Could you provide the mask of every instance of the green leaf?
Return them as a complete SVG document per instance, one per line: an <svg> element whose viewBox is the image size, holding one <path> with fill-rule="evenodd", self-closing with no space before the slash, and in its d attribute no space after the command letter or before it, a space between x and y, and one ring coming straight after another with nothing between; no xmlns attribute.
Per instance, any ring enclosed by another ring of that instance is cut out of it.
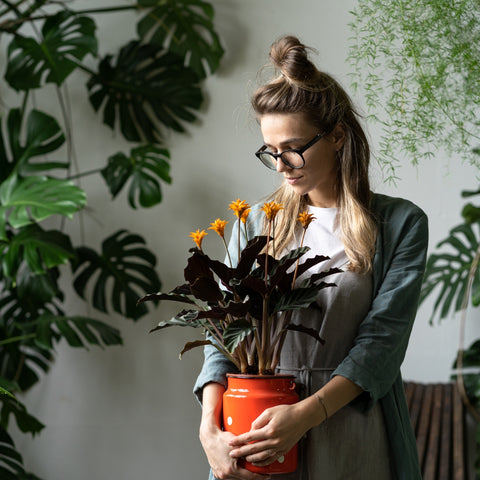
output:
<svg viewBox="0 0 480 480"><path fill-rule="evenodd" d="M107 56L100 62L98 74L92 76L87 85L91 104L96 111L103 110L103 122L113 129L119 126L122 134L128 141L158 143L163 137L161 125L179 132L185 132L183 122L192 122L197 118L193 111L199 109L203 99L197 75L190 69L184 66L182 58L152 45L132 41L121 49L114 64L111 56Z"/></svg>
<svg viewBox="0 0 480 480"><path fill-rule="evenodd" d="M71 181L40 176L34 176L21 179L16 176L12 176L0 185L0 239L7 239L5 227L7 222L14 228L19 228L35 221L39 222L53 215L62 215L72 219L73 214L82 208L86 202L86 196L84 191L76 186Z"/></svg>
<svg viewBox="0 0 480 480"><path fill-rule="evenodd" d="M197 328L205 326L205 322L203 319L199 319L199 310L183 310L175 316L168 320L161 321L156 327L150 330L150 333L167 328L172 326L189 327Z"/></svg>
<svg viewBox="0 0 480 480"><path fill-rule="evenodd" d="M34 435L40 432L45 427L42 423L32 415L28 413L26 407L15 398L2 399L3 404L0 413L0 423L3 428L7 428L9 421L9 417L12 416L15 418L18 428L24 433L30 433Z"/></svg>
<svg viewBox="0 0 480 480"><path fill-rule="evenodd" d="M19 452L15 448L13 440L5 429L0 426L0 478L3 480L41 480L40 478L32 474L25 472L23 465L23 459Z"/></svg>
<svg viewBox="0 0 480 480"><path fill-rule="evenodd" d="M185 64L191 67L200 78L205 78L208 74L216 71L224 52L217 34L214 29L213 19L214 13L213 7L208 3L201 0L163 0L155 2L147 0L140 0L139 4L143 6L157 6L141 19L137 26L137 31L141 39L149 38L150 42L162 48L168 45L168 49L184 58ZM209 72L205 67L207 63Z"/></svg>
<svg viewBox="0 0 480 480"><path fill-rule="evenodd" d="M102 175L109 188L112 195L115 198L131 177L131 182L128 194L128 200L131 207L136 209L136 199L141 207L151 207L161 202L162 198L161 188L159 180L163 180L167 183L171 183L171 179L169 175L170 166L167 160L170 158L168 150L157 147L154 145L145 145L131 150L129 157L122 153L118 153L112 156L108 160L108 164L102 171Z"/></svg>
<svg viewBox="0 0 480 480"><path fill-rule="evenodd" d="M318 292L318 288L314 287L308 288L297 288L281 295L279 299L274 301L271 312L276 313L281 311L296 310L309 307L316 299Z"/></svg>
<svg viewBox="0 0 480 480"><path fill-rule="evenodd" d="M58 168L68 168L69 162L49 162L41 161L33 162L32 158L46 155L60 148L65 141L65 137L56 119L45 113L34 109L29 112L25 125L24 139L22 143L22 117L19 109L11 109L8 114L6 122L1 120L8 137L8 144L7 138L3 138L1 124L0 128L0 181L7 179L14 170L21 175L25 175Z"/></svg>
<svg viewBox="0 0 480 480"><path fill-rule="evenodd" d="M136 320L147 312L146 304L140 304L137 308L137 300L146 292L159 290L161 284L159 278L154 269L156 262L155 255L144 247L145 241L141 236L129 233L124 230L120 230L103 241L101 254L97 254L94 250L86 247L77 248L78 261L73 265L75 275L74 288L79 295L85 300L87 285L90 281L94 282L92 293L92 303L94 307L104 312L109 312L109 302L111 309L125 316ZM109 296L110 302L106 301Z"/></svg>
<svg viewBox="0 0 480 480"><path fill-rule="evenodd" d="M42 29L42 40L39 44L36 39L17 35L13 39L8 48L8 63L5 78L12 88L19 90L27 90L41 87L44 82L61 85L68 76L77 68L78 64L87 54L97 55L97 42L95 36L95 23L91 18L83 16L77 16L71 12L65 10L47 18Z"/></svg>
<svg viewBox="0 0 480 480"><path fill-rule="evenodd" d="M239 344L249 335L254 333L255 328L250 322L245 319L239 319L229 324L225 330L223 336L224 346L231 354Z"/></svg>
<svg viewBox="0 0 480 480"><path fill-rule="evenodd" d="M11 278L15 278L19 268L23 261L27 264L31 272L35 274L41 274L52 268L62 264L66 264L75 255L73 247L68 236L56 230L45 231L35 224L22 228L6 245L1 256L3 269L5 275Z"/></svg>
<svg viewBox="0 0 480 480"><path fill-rule="evenodd" d="M10 399L15 399L15 396L7 390L0 386L0 399L2 395L5 396L12 398Z"/></svg>
<svg viewBox="0 0 480 480"><path fill-rule="evenodd" d="M478 236L472 224L466 223L453 228L450 232L449 236L438 244L437 248L446 248L447 251L430 255L427 262L420 300L421 303L432 294L436 294L436 298L430 321L431 322L438 313L441 320L451 313L460 310L465 292L467 288L469 272L476 251L478 247ZM479 301L480 276L477 269L474 279L472 289L473 296L472 300Z"/></svg>
<svg viewBox="0 0 480 480"><path fill-rule="evenodd" d="M80 316L57 316L45 314L37 319L37 337L36 342L40 347L50 349L53 347L53 342L59 340L62 336L71 347L81 347L86 348L90 345L102 346L121 345L122 339L119 330L110 326L103 322L98 320Z"/></svg>

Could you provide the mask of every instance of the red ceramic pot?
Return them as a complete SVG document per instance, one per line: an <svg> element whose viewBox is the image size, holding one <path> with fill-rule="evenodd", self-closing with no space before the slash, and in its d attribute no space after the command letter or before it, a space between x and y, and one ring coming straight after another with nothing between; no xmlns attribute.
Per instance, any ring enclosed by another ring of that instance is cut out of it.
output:
<svg viewBox="0 0 480 480"><path fill-rule="evenodd" d="M223 415L224 429L236 435L250 431L252 422L267 408L283 404L292 404L297 402L299 398L295 390L295 377L290 375L257 375L227 374L228 387L223 397ZM297 467L297 446L295 445L289 452L267 467L259 467L243 460L239 462L241 466L253 472L267 474L290 473L295 471Z"/></svg>

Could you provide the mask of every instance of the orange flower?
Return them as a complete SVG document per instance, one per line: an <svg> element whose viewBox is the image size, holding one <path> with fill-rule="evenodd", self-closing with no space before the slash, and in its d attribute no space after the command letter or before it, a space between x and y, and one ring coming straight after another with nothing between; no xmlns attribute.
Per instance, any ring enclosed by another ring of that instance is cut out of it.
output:
<svg viewBox="0 0 480 480"><path fill-rule="evenodd" d="M224 232L226 224L230 222L224 220L220 220L220 218L218 218L213 222L211 223L209 229L213 229L216 233L222 237L224 237Z"/></svg>
<svg viewBox="0 0 480 480"><path fill-rule="evenodd" d="M299 214L298 219L301 223L303 228L307 229L310 223L315 219L314 214L304 211Z"/></svg>
<svg viewBox="0 0 480 480"><path fill-rule="evenodd" d="M265 203L262 208L262 209L265 213L267 218L269 221L273 221L280 210L283 209L283 205L272 201L272 202Z"/></svg>
<svg viewBox="0 0 480 480"><path fill-rule="evenodd" d="M230 203L229 208L234 211L235 215L239 218L241 218L245 211L250 208L249 204L244 200L237 199L236 201Z"/></svg>
<svg viewBox="0 0 480 480"><path fill-rule="evenodd" d="M241 216L241 221L245 224L247 220L249 214L251 210L250 208L247 208L243 213Z"/></svg>
<svg viewBox="0 0 480 480"><path fill-rule="evenodd" d="M207 235L207 232L205 230L201 230L201 232L198 228L196 232L191 232L189 236L191 237L196 244L199 249L201 249L202 242L203 238Z"/></svg>

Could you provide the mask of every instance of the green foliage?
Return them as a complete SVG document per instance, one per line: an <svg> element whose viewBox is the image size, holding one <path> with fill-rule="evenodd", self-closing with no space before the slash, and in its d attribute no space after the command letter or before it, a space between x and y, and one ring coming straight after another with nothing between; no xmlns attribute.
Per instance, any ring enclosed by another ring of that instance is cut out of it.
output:
<svg viewBox="0 0 480 480"><path fill-rule="evenodd" d="M17 90L28 90L41 87L43 82L61 85L65 80L78 66L77 61L82 59L88 54L97 54L97 42L95 36L95 23L91 18L79 16L65 10L49 17L44 22L40 41L30 37L15 35L8 48L8 62L5 78L11 87Z"/></svg>
<svg viewBox="0 0 480 480"><path fill-rule="evenodd" d="M153 268L156 262L155 256L143 246L145 242L142 237L120 230L103 241L101 254L97 254L93 249L80 246L77 250L77 260L73 266L76 277L74 281L74 287L76 291L82 298L86 297L87 282L91 280L98 273L92 293L92 302L93 306L103 312L108 312L107 291L111 282L110 302L113 310L129 318L136 320L147 312L145 305L137 306L137 301L144 291L156 291L161 286L160 281Z"/></svg>
<svg viewBox="0 0 480 480"><path fill-rule="evenodd" d="M130 186L128 192L128 200L131 207L136 208L136 198L142 207L151 207L161 202L162 198L161 185L157 178L167 183L171 183L171 179L169 175L170 166L167 160L169 159L169 153L166 149L160 148L154 145L145 145L132 149L129 156L126 155L121 152L109 157L107 166L101 172L103 177L109 188L114 199L131 178Z"/></svg>
<svg viewBox="0 0 480 480"><path fill-rule="evenodd" d="M414 2L407 0L388 2L380 0L366 0L358 3L353 12L351 44L349 58L355 69L352 82L364 99L371 118L377 120L383 131L378 156L390 179L396 179L396 168L399 164L400 154L405 154L415 164L423 158L431 157L437 148L444 148L449 155L453 153L479 167L479 159L471 150L478 146L480 138L478 115L480 103L480 90L477 85L480 74L480 6L477 0L422 0Z"/></svg>
<svg viewBox="0 0 480 480"><path fill-rule="evenodd" d="M460 311L468 285L470 269L479 245L478 224L465 223L452 229L448 237L437 244L437 248L443 248L444 252L434 253L429 256L427 263L424 282L422 287L421 302L432 293L436 293L436 299L430 320L432 322L437 313L442 320L454 312ZM473 279L471 298L473 306L480 306L480 274L477 269Z"/></svg>
<svg viewBox="0 0 480 480"><path fill-rule="evenodd" d="M35 157L48 155L61 147L65 141L65 137L56 119L46 113L33 109L29 112L25 122L25 139L22 145L22 112L17 108L9 111L7 119L3 122L8 138L8 142L4 139L0 127L0 180L3 181L13 174L26 175L56 168L68 168L69 162L46 162L36 163L31 160ZM8 148L11 153L7 154Z"/></svg>
<svg viewBox="0 0 480 480"><path fill-rule="evenodd" d="M150 37L152 44L162 47L167 43L170 51L176 53L184 59L186 65L190 66L200 78L205 78L208 73L205 67L207 63L210 73L214 73L219 65L223 52L218 36L213 27L213 20L214 12L211 5L201 0L172 0L168 1L150 0L139 0L140 4L146 6L156 6L138 24L137 30L140 38L144 39ZM170 26L166 30L165 25Z"/></svg>
<svg viewBox="0 0 480 480"><path fill-rule="evenodd" d="M170 153L161 140L169 129L183 133L195 119L203 100L201 81L218 67L223 51L213 25L213 8L202 0L174 0L142 1L132 4L80 10L77 1L27 0L19 2L0 2L0 34L5 46L6 65L2 72L6 84L16 92L19 104L0 114L0 478L7 480L40 480L24 470L22 458L8 432L9 420L14 419L21 432L35 435L43 428L41 422L30 415L17 396L34 385L49 371L59 341L78 348L103 347L123 344L119 329L98 319L64 312L65 266L71 265L74 291L101 312L115 312L135 321L147 313L146 303L136 307L137 299L146 291L158 291L162 286L156 270L156 257L146 246L143 238L122 228L104 239L100 253L64 232L65 218L75 220L87 203L86 193L74 180L90 174L101 174L113 198L126 189L129 206L133 208L157 206L162 200L161 182L170 183ZM98 168L90 172L78 172L78 165L82 165L82 152L76 151L77 163L71 158L74 123L68 115L74 110L65 94L67 83L73 74L85 76L88 98L95 111L101 113L99 120L133 144L128 153L118 152L98 161ZM117 51L100 57L94 15L129 10L141 37L123 39ZM59 107L46 112L38 108L35 96L39 97L45 87L56 90ZM63 112L57 119L55 111ZM97 70L90 68L97 62Z"/></svg>
<svg viewBox="0 0 480 480"><path fill-rule="evenodd" d="M193 112L199 109L203 99L197 75L190 69L184 66L183 59L177 55L157 48L153 45L132 41L121 49L114 64L111 56L107 56L100 62L98 74L93 75L88 84L90 102L96 111L103 111L103 122L114 130L117 124L126 140L137 142L145 140L152 143L160 141L163 136L159 126L163 125L179 132L185 132L183 121L192 122L197 118Z"/></svg>
<svg viewBox="0 0 480 480"><path fill-rule="evenodd" d="M8 240L7 225L15 229L23 227L34 222L40 222L54 215L63 215L70 218L85 205L86 199L85 192L68 180L36 176L30 176L23 179L13 175L0 185L0 240Z"/></svg>

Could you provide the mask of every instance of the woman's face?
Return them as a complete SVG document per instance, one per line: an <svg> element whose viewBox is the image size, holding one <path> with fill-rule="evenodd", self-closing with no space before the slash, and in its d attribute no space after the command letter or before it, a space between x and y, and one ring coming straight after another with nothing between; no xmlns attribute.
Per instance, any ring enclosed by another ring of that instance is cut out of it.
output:
<svg viewBox="0 0 480 480"><path fill-rule="evenodd" d="M345 134L342 125L337 125L332 133L324 137L314 144L303 153L305 164L303 168L294 169L286 165L278 158L276 163L277 171L283 175L285 179L296 193L300 195L308 195L309 203L315 206L326 207L336 206L335 188L337 167L337 152L343 146ZM322 133L313 124L309 122L304 114L281 114L265 114L260 117L260 124L265 144L271 153L280 153L287 149L297 149L302 147L312 140L317 134Z"/></svg>

